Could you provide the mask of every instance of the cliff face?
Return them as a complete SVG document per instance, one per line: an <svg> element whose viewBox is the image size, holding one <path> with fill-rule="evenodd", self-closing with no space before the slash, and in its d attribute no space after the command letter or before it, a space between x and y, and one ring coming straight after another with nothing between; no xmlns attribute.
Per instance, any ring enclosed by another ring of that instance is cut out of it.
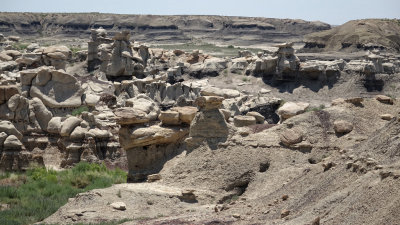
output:
<svg viewBox="0 0 400 225"><path fill-rule="evenodd" d="M91 30L89 29L102 27L108 30L112 33L126 29L130 30L136 40L150 42L160 42L164 43L173 42L185 42L189 41L193 38L200 38L205 41L217 43L244 45L290 41L301 41L303 35L318 31L326 30L330 29L330 25L320 22L311 22L300 20L244 17L208 16L168 16L146 15L126 15L90 13L10 13L2 12L0 15L0 32L6 35L35 36L55 36L55 35L79 37L87 37Z"/></svg>

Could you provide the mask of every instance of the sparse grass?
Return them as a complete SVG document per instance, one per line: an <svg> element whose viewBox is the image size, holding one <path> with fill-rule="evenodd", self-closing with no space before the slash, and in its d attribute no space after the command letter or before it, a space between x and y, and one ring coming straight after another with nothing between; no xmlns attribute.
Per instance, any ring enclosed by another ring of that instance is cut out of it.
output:
<svg viewBox="0 0 400 225"><path fill-rule="evenodd" d="M122 198L121 190L118 190L117 194L116 195L120 198Z"/></svg>
<svg viewBox="0 0 400 225"><path fill-rule="evenodd" d="M325 110L325 105L323 104L319 105L321 106L308 108L307 107L306 112L314 111L314 112L323 110L324 108Z"/></svg>
<svg viewBox="0 0 400 225"><path fill-rule="evenodd" d="M87 50L86 49L78 47L72 46L71 45L70 49L72 53L72 56L75 57L77 53L78 52L83 50Z"/></svg>
<svg viewBox="0 0 400 225"><path fill-rule="evenodd" d="M89 111L89 108L86 106L82 106L72 111L71 114L73 116L77 116L81 114L82 112Z"/></svg>
<svg viewBox="0 0 400 225"><path fill-rule="evenodd" d="M208 54L220 57L233 57L238 55L238 49L242 49L239 47L235 47L231 45L229 46L217 46L213 44L207 43L200 40L199 41L195 41L187 43L182 44L160 45L154 45L150 47L155 48L160 48L168 50L172 50L179 49L186 52L191 52L196 49L201 50L205 53ZM257 52L262 51L261 49L251 48L244 48L241 50L248 50L256 54Z"/></svg>
<svg viewBox="0 0 400 225"><path fill-rule="evenodd" d="M21 51L26 49L27 48L29 44L25 43L13 43L12 46L13 49Z"/></svg>
<svg viewBox="0 0 400 225"><path fill-rule="evenodd" d="M228 204L232 202L237 201L239 198L239 196L235 194L236 195L234 195L226 200L224 203Z"/></svg>
<svg viewBox="0 0 400 225"><path fill-rule="evenodd" d="M226 77L228 76L228 69L225 69L223 72L223 76Z"/></svg>
<svg viewBox="0 0 400 225"><path fill-rule="evenodd" d="M244 82L246 82L250 80L246 77L243 77L242 80Z"/></svg>
<svg viewBox="0 0 400 225"><path fill-rule="evenodd" d="M78 193L94 189L108 187L115 183L122 183L126 181L127 173L119 169L113 170L108 170L105 165L82 163L76 165L74 168L62 171L48 170L44 168L36 168L30 169L24 174L9 174L1 177L10 180L7 186L0 186L0 203L11 205L9 209L0 212L0 224L4 225L19 224L33 224L46 218L52 214L68 201L68 198L74 197Z"/></svg>

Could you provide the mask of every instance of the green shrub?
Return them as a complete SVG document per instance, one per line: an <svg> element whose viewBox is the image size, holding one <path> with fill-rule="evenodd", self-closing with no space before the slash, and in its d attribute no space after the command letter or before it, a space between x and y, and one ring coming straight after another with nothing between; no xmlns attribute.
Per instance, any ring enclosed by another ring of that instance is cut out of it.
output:
<svg viewBox="0 0 400 225"><path fill-rule="evenodd" d="M320 111L324 109L325 109L325 105L323 104L322 103L319 107L315 107L309 108L306 109L306 112L314 111L315 112Z"/></svg>
<svg viewBox="0 0 400 225"><path fill-rule="evenodd" d="M73 116L77 116L81 114L82 112L89 111L89 108L86 106L82 106L72 111L71 115Z"/></svg>
<svg viewBox="0 0 400 225"><path fill-rule="evenodd" d="M226 47L231 49L236 48L232 45L228 45L230 46Z"/></svg>
<svg viewBox="0 0 400 225"><path fill-rule="evenodd" d="M25 49L27 48L29 44L23 43L13 43L12 46L13 49L18 50L20 51Z"/></svg>
<svg viewBox="0 0 400 225"><path fill-rule="evenodd" d="M115 183L121 183L126 181L127 173L119 169L113 170L108 170L105 165L93 164L82 162L77 164L74 168L62 171L48 170L44 168L33 168L29 170L24 174L17 174L15 180L26 179L26 182L18 185L10 186L0 186L0 203L10 204L11 208L0 212L0 224L31 224L43 220L52 214L68 201L68 198L74 197L78 193L87 191L93 189L108 187ZM3 179L11 179L12 175L9 175ZM108 224L119 224L119 222L105 223Z"/></svg>

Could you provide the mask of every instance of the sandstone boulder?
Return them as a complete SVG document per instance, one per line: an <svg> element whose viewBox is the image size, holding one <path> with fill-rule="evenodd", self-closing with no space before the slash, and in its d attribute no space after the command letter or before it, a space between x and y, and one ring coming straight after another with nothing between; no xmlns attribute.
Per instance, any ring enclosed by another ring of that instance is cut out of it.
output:
<svg viewBox="0 0 400 225"><path fill-rule="evenodd" d="M82 104L81 99L83 94L83 90L75 77L64 72L60 70L55 70L51 71L52 78L44 86L36 77L32 82L32 86L30 90L30 97L38 97L47 107L54 108L59 108L78 107Z"/></svg>
<svg viewBox="0 0 400 225"><path fill-rule="evenodd" d="M280 135L280 139L283 145L284 144L286 146L290 146L301 142L303 138L303 136L301 132L295 129L288 129L281 133Z"/></svg>
<svg viewBox="0 0 400 225"><path fill-rule="evenodd" d="M18 87L13 85L5 86L1 85L3 86L0 86L0 104L2 104L10 99L13 95L20 94Z"/></svg>
<svg viewBox="0 0 400 225"><path fill-rule="evenodd" d="M180 124L179 113L180 112L169 110L167 111L162 111L159 116L159 120L161 120L163 124L170 125L176 125Z"/></svg>
<svg viewBox="0 0 400 225"><path fill-rule="evenodd" d="M110 133L106 130L102 130L98 128L93 128L95 129L90 129L86 134L85 136L86 138L91 137L97 139L106 139L110 137Z"/></svg>
<svg viewBox="0 0 400 225"><path fill-rule="evenodd" d="M347 121L341 120L337 120L335 121L334 122L334 129L336 133L345 134L346 134L352 131L353 129L353 124Z"/></svg>
<svg viewBox="0 0 400 225"><path fill-rule="evenodd" d="M4 142L8 135L4 132L0 132L0 150L2 147ZM0 154L1 156L1 152Z"/></svg>
<svg viewBox="0 0 400 225"><path fill-rule="evenodd" d="M212 87L206 87L201 90L201 95L204 96L218 96L226 98L233 98L238 97L240 96L240 92L238 90L228 89L224 89Z"/></svg>
<svg viewBox="0 0 400 225"><path fill-rule="evenodd" d="M113 209L120 210L126 210L126 204L123 202L113 202L115 203L111 203L110 205Z"/></svg>
<svg viewBox="0 0 400 225"><path fill-rule="evenodd" d="M190 128L190 137L209 138L223 138L228 137L229 131L224 115L217 109L210 109L212 110L202 111L198 112L192 122Z"/></svg>
<svg viewBox="0 0 400 225"><path fill-rule="evenodd" d="M55 117L51 118L47 126L47 130L49 133L58 134L62 131L61 130L63 119L62 117Z"/></svg>
<svg viewBox="0 0 400 225"><path fill-rule="evenodd" d="M294 116L305 112L306 108L310 107L309 106L309 103L299 102L298 103L292 102L286 102L283 106L279 108L277 112L283 120L290 118Z"/></svg>
<svg viewBox="0 0 400 225"><path fill-rule="evenodd" d="M71 139L76 140L81 140L85 138L85 136L89 129L88 128L84 128L80 126L78 126L71 132L70 137Z"/></svg>
<svg viewBox="0 0 400 225"><path fill-rule="evenodd" d="M255 121L259 124L263 124L265 120L265 117L260 114L261 113L255 112L249 112L245 115L248 116L252 116L257 120Z"/></svg>
<svg viewBox="0 0 400 225"><path fill-rule="evenodd" d="M196 107L186 106L182 107L174 107L169 110L174 111L175 111L179 113L179 120L184 123L189 124L190 124L196 115L197 111L198 111Z"/></svg>
<svg viewBox="0 0 400 225"><path fill-rule="evenodd" d="M230 121L229 120L231 116L231 112L228 110L224 109L220 109L220 111L223 115L226 121Z"/></svg>
<svg viewBox="0 0 400 225"><path fill-rule="evenodd" d="M22 145L22 144L18 138L14 135L9 135L5 140L3 144L5 150L6 149L21 149Z"/></svg>
<svg viewBox="0 0 400 225"><path fill-rule="evenodd" d="M381 117L381 119L389 121L393 119L395 117L391 114L383 114L379 116Z"/></svg>
<svg viewBox="0 0 400 225"><path fill-rule="evenodd" d="M95 107L99 101L100 100L100 96L92 94L86 94L85 97L84 103L89 106Z"/></svg>
<svg viewBox="0 0 400 225"><path fill-rule="evenodd" d="M175 143L177 142L188 134L188 128L168 127L161 127L157 125L154 125L149 127L122 127L119 132L120 142L122 147L126 150L136 147L152 145L157 144L162 144Z"/></svg>
<svg viewBox="0 0 400 225"><path fill-rule="evenodd" d="M52 114L46 107L40 99L35 97L31 100L31 104L33 108L33 112L35 113L36 120L37 120L42 130L47 130L48 124L50 120L51 120L53 115Z"/></svg>
<svg viewBox="0 0 400 225"><path fill-rule="evenodd" d="M2 120L4 121L0 121L0 132L4 132L8 135L13 135L17 137L18 139L22 140L23 136L15 127L11 122Z"/></svg>
<svg viewBox="0 0 400 225"><path fill-rule="evenodd" d="M71 132L81 123L81 119L80 119L76 117L72 116L68 118L62 123L61 129L60 132L61 137L62 136L70 136Z"/></svg>
<svg viewBox="0 0 400 225"><path fill-rule="evenodd" d="M217 109L222 105L222 101L225 99L223 97L215 96L204 96L200 97L195 100L195 104L202 110L206 110Z"/></svg>
<svg viewBox="0 0 400 225"><path fill-rule="evenodd" d="M10 61L14 58L4 53L0 53L0 61Z"/></svg>
<svg viewBox="0 0 400 225"><path fill-rule="evenodd" d="M392 105L393 103L393 99L391 97L383 95L378 95L374 97L376 98L375 99L380 102L385 104L389 104Z"/></svg>
<svg viewBox="0 0 400 225"><path fill-rule="evenodd" d="M255 125L256 123L256 118L252 116L246 116L238 115L234 117L234 125L237 127L242 127L246 126Z"/></svg>

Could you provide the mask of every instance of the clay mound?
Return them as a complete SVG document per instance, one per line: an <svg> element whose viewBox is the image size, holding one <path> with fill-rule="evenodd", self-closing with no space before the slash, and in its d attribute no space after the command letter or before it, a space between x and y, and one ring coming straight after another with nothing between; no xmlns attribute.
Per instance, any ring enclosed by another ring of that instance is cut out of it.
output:
<svg viewBox="0 0 400 225"><path fill-rule="evenodd" d="M382 19L366 19L364 20L356 20L350 21L342 25L329 30L313 33L305 36L305 40L306 44L304 48L305 51L347 51L349 52L361 50L384 49L392 51L400 51L400 21L395 19L394 20Z"/></svg>

